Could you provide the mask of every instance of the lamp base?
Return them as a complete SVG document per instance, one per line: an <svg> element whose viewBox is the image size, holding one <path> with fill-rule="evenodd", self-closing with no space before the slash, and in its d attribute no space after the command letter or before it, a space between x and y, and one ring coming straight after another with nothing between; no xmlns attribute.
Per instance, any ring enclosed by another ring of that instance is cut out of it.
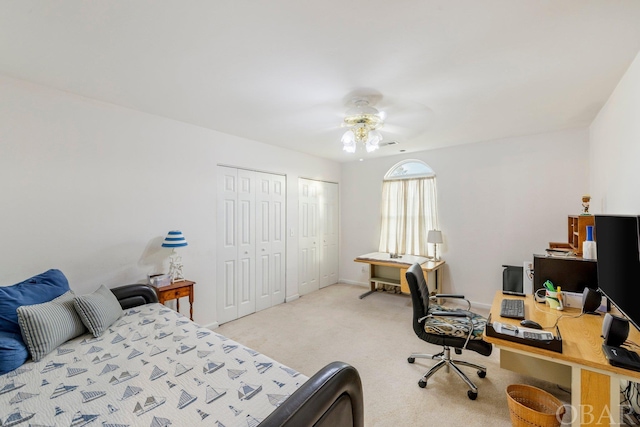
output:
<svg viewBox="0 0 640 427"><path fill-rule="evenodd" d="M176 254L175 248L170 257L170 262L169 275L171 278L171 283L181 282L186 280L183 274L183 265L180 256Z"/></svg>

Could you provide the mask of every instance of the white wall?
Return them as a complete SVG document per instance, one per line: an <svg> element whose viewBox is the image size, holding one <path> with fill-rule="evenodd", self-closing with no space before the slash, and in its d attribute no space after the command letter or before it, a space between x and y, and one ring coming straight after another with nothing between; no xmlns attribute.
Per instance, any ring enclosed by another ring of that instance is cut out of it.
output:
<svg viewBox="0 0 640 427"><path fill-rule="evenodd" d="M588 133L585 128L557 132L476 143L441 149L344 164L342 170L341 201L341 279L348 282L367 284L367 272L362 271L363 264L352 262L356 256L377 250L378 244L382 179L387 170L400 160L411 158L422 160L435 170L438 182L439 220L445 242L439 249L445 262L444 291L464 294L475 303L490 304L496 290L502 289L502 264L520 266L535 253L544 253L549 241L567 242L567 215L580 213L581 196L588 191Z"/></svg>
<svg viewBox="0 0 640 427"><path fill-rule="evenodd" d="M640 214L640 53L639 53L590 127L590 160L591 164L590 183L593 213L623 214Z"/></svg>
<svg viewBox="0 0 640 427"><path fill-rule="evenodd" d="M148 274L167 270L168 250L159 247L168 230L181 229L190 244L181 250L186 278L196 281L194 319L201 324L215 326L216 188L216 164L225 164L287 175L287 222L296 234L287 241L287 298L297 296L297 274L298 176L340 182L340 167L337 163L243 139L176 121L107 104L5 77L0 76L0 188L1 206L0 285L10 285L50 268L60 268L69 279L71 288L78 293L91 292L102 283L110 287L145 281ZM188 313L188 302L180 306L183 313Z"/></svg>

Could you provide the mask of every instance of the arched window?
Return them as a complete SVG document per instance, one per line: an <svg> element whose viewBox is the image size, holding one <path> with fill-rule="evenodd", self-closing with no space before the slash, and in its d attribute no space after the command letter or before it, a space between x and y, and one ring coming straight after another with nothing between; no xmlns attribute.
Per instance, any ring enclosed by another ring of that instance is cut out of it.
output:
<svg viewBox="0 0 640 427"><path fill-rule="evenodd" d="M393 166L385 175L384 180L408 179L413 178L428 178L435 177L435 173L432 168L422 161L418 160L409 159L400 162Z"/></svg>
<svg viewBox="0 0 640 427"><path fill-rule="evenodd" d="M410 159L397 163L386 173L383 181L381 231L379 251L384 252L433 257L433 248L429 248L427 241L428 230L439 230L437 210L437 198L436 175L432 168L422 161Z"/></svg>

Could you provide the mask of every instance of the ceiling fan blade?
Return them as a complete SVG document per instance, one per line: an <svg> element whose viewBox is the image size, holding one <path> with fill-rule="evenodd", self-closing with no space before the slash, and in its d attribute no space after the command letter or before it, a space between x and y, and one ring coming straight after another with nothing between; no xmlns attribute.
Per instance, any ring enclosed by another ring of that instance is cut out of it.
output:
<svg viewBox="0 0 640 427"><path fill-rule="evenodd" d="M386 124L380 131L385 135L385 139L395 139L399 141L405 141L416 137L424 132L426 130L415 126L406 127L393 124Z"/></svg>
<svg viewBox="0 0 640 427"><path fill-rule="evenodd" d="M402 128L406 132L414 134L420 133L428 128L432 122L434 113L430 108L417 102L407 101L394 102L391 100L384 100L390 103L379 108L386 114L385 127L393 125Z"/></svg>

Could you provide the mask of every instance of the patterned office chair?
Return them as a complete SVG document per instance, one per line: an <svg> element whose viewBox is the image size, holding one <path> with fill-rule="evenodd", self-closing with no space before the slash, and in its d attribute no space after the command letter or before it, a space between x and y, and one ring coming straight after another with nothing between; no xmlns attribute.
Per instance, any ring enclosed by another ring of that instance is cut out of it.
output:
<svg viewBox="0 0 640 427"><path fill-rule="evenodd" d="M482 335L487 319L469 311L470 303L461 295L450 295L444 294L430 296L421 266L415 263L407 271L406 276L411 295L413 308L413 329L419 338L429 343L443 346L443 350L437 354L412 354L408 359L408 363L414 363L416 358L422 358L438 360L423 376L417 384L422 388L426 387L428 379L442 367L451 368L456 372L469 387L468 396L472 401L477 398L478 390L474 383L460 369L457 365L475 368L479 377L483 379L486 375L486 367L465 361L452 359L450 355L450 347L454 348L456 354L461 354L463 349L471 350L488 357L492 351L492 345L482 340ZM468 305L467 310L458 309L448 310L442 306L430 303L430 299L449 298L463 299Z"/></svg>

